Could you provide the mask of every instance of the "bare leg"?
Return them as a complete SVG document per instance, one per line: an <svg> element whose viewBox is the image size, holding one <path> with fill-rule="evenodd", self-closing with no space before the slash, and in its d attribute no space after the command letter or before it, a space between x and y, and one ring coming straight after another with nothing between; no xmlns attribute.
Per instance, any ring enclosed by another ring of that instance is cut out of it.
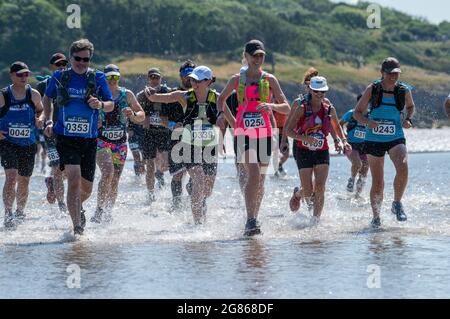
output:
<svg viewBox="0 0 450 319"><path fill-rule="evenodd" d="M29 187L30 177L17 176L17 192L16 196L17 204L17 210L20 211L24 211L28 199L29 191Z"/></svg>
<svg viewBox="0 0 450 319"><path fill-rule="evenodd" d="M400 202L404 194L407 185L408 179L408 173L407 150L405 144L401 144L396 146L389 151L389 155L395 167L396 171L396 175L394 181L394 201Z"/></svg>
<svg viewBox="0 0 450 319"><path fill-rule="evenodd" d="M81 170L79 165L65 165L65 171L67 175L68 179L67 202L69 212L74 226L81 226L81 220L80 216L81 208L81 179L82 181L81 174Z"/></svg>
<svg viewBox="0 0 450 319"><path fill-rule="evenodd" d="M371 204L373 212L373 217L375 218L380 216L381 206L383 201L384 183L384 157L376 157L368 154L368 159L371 173L372 177L372 185L370 193Z"/></svg>
<svg viewBox="0 0 450 319"><path fill-rule="evenodd" d="M325 164L321 165L318 165L313 168L315 178L314 187L314 211L313 216L320 218L323 210L325 197L325 187L328 175L329 165Z"/></svg>
<svg viewBox="0 0 450 319"><path fill-rule="evenodd" d="M192 183L191 204L193 217L196 224L201 222L203 206L203 201L205 197L205 185L204 183L205 177L203 169L200 165L189 169L189 174L192 179Z"/></svg>
<svg viewBox="0 0 450 319"><path fill-rule="evenodd" d="M110 197L111 183L113 178L114 172L114 167L112 162L111 153L104 151L99 151L96 156L96 160L101 172L101 177L98 185L97 208L105 208L108 204Z"/></svg>
<svg viewBox="0 0 450 319"><path fill-rule="evenodd" d="M5 180L3 190L3 200L4 206L6 211L12 211L14 202L16 195L16 184L18 177L18 170L16 169L9 169L5 170Z"/></svg>

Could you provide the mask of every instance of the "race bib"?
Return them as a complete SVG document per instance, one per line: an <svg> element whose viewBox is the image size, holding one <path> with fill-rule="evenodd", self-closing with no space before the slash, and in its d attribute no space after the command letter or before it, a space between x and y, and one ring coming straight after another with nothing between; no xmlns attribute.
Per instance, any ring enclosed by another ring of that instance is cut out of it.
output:
<svg viewBox="0 0 450 319"><path fill-rule="evenodd" d="M129 143L129 147L132 151L134 150L138 150L139 148L139 144L135 142L131 143Z"/></svg>
<svg viewBox="0 0 450 319"><path fill-rule="evenodd" d="M212 125L204 124L206 125L198 126L199 127L195 126L192 128L192 140L195 141L202 141L200 142L206 141L210 141L214 139L215 137L215 133L213 128Z"/></svg>
<svg viewBox="0 0 450 319"><path fill-rule="evenodd" d="M90 129L90 125L87 119L75 117L71 118L67 118L65 122L64 123L65 128L68 133L75 134L85 134L89 133Z"/></svg>
<svg viewBox="0 0 450 319"><path fill-rule="evenodd" d="M58 152L57 152L56 148L49 148L48 151L48 159L51 161L58 161L60 159L59 156Z"/></svg>
<svg viewBox="0 0 450 319"><path fill-rule="evenodd" d="M125 132L123 128L119 126L120 127L109 127L103 130L102 135L104 137L107 139L114 141L122 139L125 135Z"/></svg>
<svg viewBox="0 0 450 319"><path fill-rule="evenodd" d="M253 112L249 113L244 113L243 119L244 121L244 127L245 129L256 128L265 128L266 124L263 117L261 113L256 112Z"/></svg>
<svg viewBox="0 0 450 319"><path fill-rule="evenodd" d="M17 124L11 124L8 131L8 135L11 137L16 138L22 138L27 139L25 138L30 138L31 134L31 129L29 125Z"/></svg>
<svg viewBox="0 0 450 319"><path fill-rule="evenodd" d="M366 130L359 129L355 129L354 134L355 137L359 139L365 139L366 132L364 131Z"/></svg>
<svg viewBox="0 0 450 319"><path fill-rule="evenodd" d="M303 146L307 147L309 150L313 151L322 149L324 145L325 141L325 137L322 133L318 132L319 133L313 133L308 135L312 137L313 137L317 140L315 143L311 144L305 141L303 142Z"/></svg>
<svg viewBox="0 0 450 319"><path fill-rule="evenodd" d="M161 126L162 122L161 118L159 114L160 113L150 113L149 118L150 125L159 126Z"/></svg>
<svg viewBox="0 0 450 319"><path fill-rule="evenodd" d="M373 134L378 135L388 136L392 136L396 134L396 125L391 121L387 121L383 123L380 123L377 127L372 129Z"/></svg>

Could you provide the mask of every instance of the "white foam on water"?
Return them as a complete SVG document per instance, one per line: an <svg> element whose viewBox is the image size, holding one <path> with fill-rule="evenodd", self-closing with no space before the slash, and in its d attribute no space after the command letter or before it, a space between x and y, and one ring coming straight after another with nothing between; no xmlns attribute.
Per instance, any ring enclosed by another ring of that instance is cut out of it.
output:
<svg viewBox="0 0 450 319"><path fill-rule="evenodd" d="M97 244L111 244L115 245L152 242L193 242L242 240L245 221L245 205L238 186L233 160L229 159L219 165L219 172L212 197L208 201L207 224L198 227L193 224L188 196L184 198L185 207L182 211L171 214L169 210L171 201L170 178L166 173L166 187L156 192L157 200L151 205L147 205L146 188L143 178L135 178L132 163L128 161L121 181L118 200L113 213L113 221L109 224L94 224L89 221L95 210L97 185L95 185L93 194L85 206L88 223L84 235L80 240ZM345 191L345 186L349 171L349 162L343 158L333 158L327 188L325 206L321 221L316 227L308 225L311 214L303 204L299 213L293 215L289 209L289 200L293 189L299 182L294 161L290 158L286 167L291 174L284 179L266 178L266 192L259 218L262 224L263 236L257 236L257 240L268 241L279 239L290 239L307 242L317 240L328 241L370 234L371 208L368 200L370 183L369 177L362 201L351 200ZM388 159L386 163L386 189L382 217L382 229L376 232L440 236L450 236L450 193L444 189L449 186L446 176L448 169L438 174L439 168L427 159L420 159L420 164L410 167L410 181L404 200L408 221L403 223L397 222L389 209L393 195L392 186L393 172L389 170ZM14 231L7 231L0 225L0 245L28 245L51 244L63 245L74 241L69 214L62 215L58 210L56 205L49 205L45 197L44 174L36 173L32 178L26 220ZM429 139L436 134L441 137L441 143L450 149L450 141L444 143L450 136L450 129L422 130L420 134L408 136L408 145L429 145ZM4 181L4 174L0 175L0 186ZM414 144L416 136L421 142ZM97 169L96 184L100 176Z"/></svg>

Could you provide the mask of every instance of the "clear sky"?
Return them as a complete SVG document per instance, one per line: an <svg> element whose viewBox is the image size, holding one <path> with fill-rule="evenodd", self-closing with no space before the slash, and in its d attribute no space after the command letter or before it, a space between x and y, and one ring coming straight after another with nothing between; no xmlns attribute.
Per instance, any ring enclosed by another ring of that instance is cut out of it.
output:
<svg viewBox="0 0 450 319"><path fill-rule="evenodd" d="M399 11L401 11L411 15L426 18L430 22L437 24L445 20L450 21L450 0L368 0L365 2L373 3L377 3L383 6L391 7ZM334 2L344 2L352 4L356 4L359 0L331 0Z"/></svg>

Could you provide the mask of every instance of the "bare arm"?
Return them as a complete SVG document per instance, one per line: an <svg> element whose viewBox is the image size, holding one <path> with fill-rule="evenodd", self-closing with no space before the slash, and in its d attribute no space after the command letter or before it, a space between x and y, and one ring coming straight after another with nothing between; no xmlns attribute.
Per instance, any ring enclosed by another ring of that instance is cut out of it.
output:
<svg viewBox="0 0 450 319"><path fill-rule="evenodd" d="M288 114L290 111L290 106L288 101L282 90L278 81L275 76L272 76L268 78L274 97L275 102L276 103L272 104L272 109L280 113L284 114Z"/></svg>
<svg viewBox="0 0 450 319"><path fill-rule="evenodd" d="M450 120L450 94L449 97L448 96L444 104L444 108L446 113Z"/></svg>
<svg viewBox="0 0 450 319"><path fill-rule="evenodd" d="M305 135L300 134L295 131L296 127L296 122L297 124L299 120L304 114L304 110L302 107L298 106L297 102L294 102L293 108L293 112L290 113L287 123L286 122L285 132L287 136L292 138L296 140L304 141Z"/></svg>
<svg viewBox="0 0 450 319"><path fill-rule="evenodd" d="M406 119L411 119L413 116L415 112L415 104L412 95L411 91L407 91L405 97L405 102L406 118L404 122L402 126L405 128L411 128L412 126L412 122L407 120Z"/></svg>
<svg viewBox="0 0 450 319"><path fill-rule="evenodd" d="M152 94L152 93L148 87L144 91L145 95L149 101L154 102L164 103L166 104L175 103L177 102L181 104L183 108L186 108L187 104L185 98L186 91L174 91L169 93L163 94Z"/></svg>
<svg viewBox="0 0 450 319"><path fill-rule="evenodd" d="M133 112L132 113L130 117L131 121L138 124L139 123L143 122L145 118L145 114L141 106L137 100L136 97L132 91L128 90L127 91L127 102Z"/></svg>
<svg viewBox="0 0 450 319"><path fill-rule="evenodd" d="M357 104L353 114L354 119L363 125L365 125L369 127L370 128L374 128L378 126L378 124L376 121L370 120L363 115L366 114L371 97L372 85L369 85L364 92L361 98Z"/></svg>
<svg viewBox="0 0 450 319"><path fill-rule="evenodd" d="M217 104L218 112L222 112L217 119L216 123L220 128L225 128L226 124L226 120L230 125L231 127L235 128L235 119L226 103L227 98L232 94L233 90L237 87L238 83L237 83L239 76L238 74L235 74L228 82L225 87L220 94Z"/></svg>
<svg viewBox="0 0 450 319"><path fill-rule="evenodd" d="M32 100L35 106L36 120L36 125L39 129L43 128L44 120L43 108L41 96L39 92L37 90L33 89L32 92Z"/></svg>

